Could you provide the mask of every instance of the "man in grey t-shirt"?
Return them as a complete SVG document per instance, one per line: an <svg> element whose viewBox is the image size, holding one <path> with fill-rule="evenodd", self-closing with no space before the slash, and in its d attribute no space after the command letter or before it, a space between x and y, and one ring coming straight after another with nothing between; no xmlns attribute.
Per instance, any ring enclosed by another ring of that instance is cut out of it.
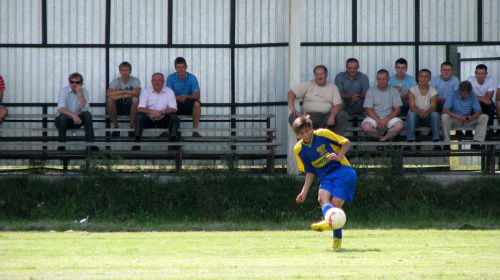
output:
<svg viewBox="0 0 500 280"><path fill-rule="evenodd" d="M106 94L107 98L107 109L114 127L115 128L119 127L117 119L117 115L130 115L129 129L133 129L136 115L137 115L137 107L139 103L139 97L141 92L140 81L138 78L131 76L132 67L129 62L122 62L119 66L120 77L115 78L110 84ZM118 131L112 131L112 137L120 137L120 132ZM135 132L129 131L129 137L133 137Z"/></svg>
<svg viewBox="0 0 500 280"><path fill-rule="evenodd" d="M389 140L400 134L404 125L402 120L397 117L401 111L402 102L398 91L394 88L388 86L389 78L388 70L382 69L377 72L377 86L371 87L368 91L365 98L364 106L367 117L363 120L362 125L363 131L381 142L384 142ZM380 132L386 132L385 135L381 135ZM384 149L381 145L378 149Z"/></svg>

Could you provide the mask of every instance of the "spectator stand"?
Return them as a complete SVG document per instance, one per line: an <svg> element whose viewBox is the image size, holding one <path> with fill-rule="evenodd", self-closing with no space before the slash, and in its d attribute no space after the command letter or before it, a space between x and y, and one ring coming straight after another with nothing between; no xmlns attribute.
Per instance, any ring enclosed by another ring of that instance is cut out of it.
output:
<svg viewBox="0 0 500 280"><path fill-rule="evenodd" d="M0 128L0 160L37 160L41 161L52 160L62 160L62 170L67 171L71 160L83 160L88 167L86 159L91 156L98 156L105 153L90 150L90 146L96 146L108 153L127 161L131 165L152 165L157 159L162 162L166 160L173 161L174 171L180 172L186 164L186 160L218 161L227 159L231 157L238 160L256 160L263 161L268 174L274 174L275 154L275 148L281 144L275 142L276 129L271 127L271 119L276 116L269 114L225 115L202 115L200 122L200 128L195 130L201 133L204 137L192 137L191 116L179 116L181 120L181 127L179 131L181 135L179 142L167 142L165 138L158 137L165 129L145 129L141 143L135 142L135 138L126 136L131 129L127 128L120 128L123 137L112 138L110 124L109 116L93 114L96 143L84 143L84 129L68 130L68 143L57 143L57 131L53 123L55 115L49 113L49 109L54 108L58 104L52 103L42 104L5 104L10 107L34 107L42 113L26 114L13 113L9 115L7 120ZM128 123L129 117L119 117L119 122ZM67 147L66 151L57 151L58 145ZM141 146L140 151L131 151L132 146ZM92 107L105 106L104 104L91 104ZM138 160L140 163L134 163L130 160Z"/></svg>

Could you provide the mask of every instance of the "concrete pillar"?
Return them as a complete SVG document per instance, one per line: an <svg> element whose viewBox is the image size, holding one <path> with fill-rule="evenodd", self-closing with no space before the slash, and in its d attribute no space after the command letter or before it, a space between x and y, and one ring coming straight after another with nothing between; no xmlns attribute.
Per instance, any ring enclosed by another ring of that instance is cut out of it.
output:
<svg viewBox="0 0 500 280"><path fill-rule="evenodd" d="M300 43L301 41L301 0L290 0L289 35L289 89L300 83L301 61ZM296 136L290 126L288 124L288 140L287 163L287 174L298 174L298 168L293 151L293 148L297 142ZM294 107L299 108L299 103L297 99ZM288 114L292 113L289 109ZM287 97L287 92L285 94ZM286 117L288 120L288 115Z"/></svg>

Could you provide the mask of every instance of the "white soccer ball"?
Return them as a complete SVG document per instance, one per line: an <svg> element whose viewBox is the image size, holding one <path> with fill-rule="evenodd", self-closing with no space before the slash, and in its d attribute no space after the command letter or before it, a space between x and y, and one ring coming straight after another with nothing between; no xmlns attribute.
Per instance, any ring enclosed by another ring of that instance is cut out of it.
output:
<svg viewBox="0 0 500 280"><path fill-rule="evenodd" d="M325 220L329 226L333 229L338 229L343 227L346 222L346 217L345 212L341 209L336 207L332 207L334 208L329 209L326 214L325 216Z"/></svg>

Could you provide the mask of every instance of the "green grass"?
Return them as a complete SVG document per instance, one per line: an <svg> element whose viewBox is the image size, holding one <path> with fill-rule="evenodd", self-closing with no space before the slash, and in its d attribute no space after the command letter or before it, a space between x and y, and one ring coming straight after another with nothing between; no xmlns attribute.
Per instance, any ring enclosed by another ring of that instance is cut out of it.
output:
<svg viewBox="0 0 500 280"><path fill-rule="evenodd" d="M80 231L54 232L0 232L0 279L299 279L500 279L500 230L348 230L344 232L343 249L337 252L331 250L331 232L293 231L230 231L154 232L92 233Z"/></svg>

